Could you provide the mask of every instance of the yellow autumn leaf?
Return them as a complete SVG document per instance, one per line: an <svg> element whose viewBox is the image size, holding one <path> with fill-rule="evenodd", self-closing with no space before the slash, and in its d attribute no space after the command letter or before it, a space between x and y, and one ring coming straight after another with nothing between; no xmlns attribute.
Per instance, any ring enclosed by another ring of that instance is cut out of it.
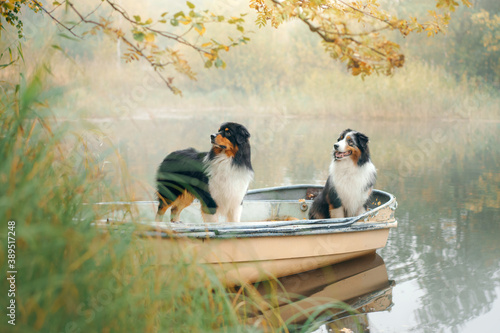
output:
<svg viewBox="0 0 500 333"><path fill-rule="evenodd" d="M195 25L197 24L194 25L196 31L201 35L203 35L205 33L206 29L204 25ZM201 26L201 30L200 27L200 26Z"/></svg>
<svg viewBox="0 0 500 333"><path fill-rule="evenodd" d="M192 20L192 18L188 16L182 16L184 17L180 20L178 21L185 25L190 24Z"/></svg>
<svg viewBox="0 0 500 333"><path fill-rule="evenodd" d="M148 43L154 42L155 38L155 37L154 33L147 33L145 36L145 38L146 42L150 42Z"/></svg>
<svg viewBox="0 0 500 333"><path fill-rule="evenodd" d="M359 75L361 73L361 69L359 67L356 67L352 68L352 75L355 76Z"/></svg>
<svg viewBox="0 0 500 333"><path fill-rule="evenodd" d="M204 56L213 61L215 58L216 60L216 56L212 53L208 53L206 52L202 54L204 55Z"/></svg>
<svg viewBox="0 0 500 333"><path fill-rule="evenodd" d="M203 46L203 48L211 46L213 44L210 42L208 42L201 45L202 48Z"/></svg>

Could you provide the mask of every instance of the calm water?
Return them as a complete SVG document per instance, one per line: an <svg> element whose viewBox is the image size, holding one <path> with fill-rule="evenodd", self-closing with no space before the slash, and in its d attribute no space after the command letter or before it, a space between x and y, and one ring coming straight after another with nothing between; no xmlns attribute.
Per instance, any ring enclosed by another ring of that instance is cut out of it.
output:
<svg viewBox="0 0 500 333"><path fill-rule="evenodd" d="M152 199L154 173L158 164L168 152L191 146L201 150L209 150L209 135L216 131L221 122L230 120L244 123L251 133L252 153L255 176L252 188L306 183L324 184L330 160L330 152L339 132L349 127L367 134L370 138L370 150L379 175L376 187L395 194L400 204L395 214L399 222L398 228L391 231L387 246L378 252L385 263L388 278L395 281L392 291L392 307L388 310L369 313L366 320L369 332L500 332L500 136L500 122L437 121L417 123L378 121L362 122L345 119L301 117L288 117L286 112L276 111L274 116L231 116L224 114L217 116L206 114L190 115L181 113L163 117L101 122L103 130L119 147L131 174L136 181L133 189L137 199ZM118 168L110 163L107 168ZM94 138L98 142L103 138L98 136Z"/></svg>

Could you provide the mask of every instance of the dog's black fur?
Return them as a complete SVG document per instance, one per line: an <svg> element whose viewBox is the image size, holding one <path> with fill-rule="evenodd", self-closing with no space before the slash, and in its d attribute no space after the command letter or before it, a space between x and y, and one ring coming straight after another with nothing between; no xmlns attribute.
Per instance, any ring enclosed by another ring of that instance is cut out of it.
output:
<svg viewBox="0 0 500 333"><path fill-rule="evenodd" d="M209 188L218 185L211 183L211 175L217 170L218 164L214 162L218 159L231 159L230 164L232 168L245 170L253 174L251 162L251 148L248 140L250 135L247 129L242 125L236 123L228 122L221 125L218 132L211 135L212 149L208 152L199 152L192 148L176 151L165 157L158 169L156 178L159 203L156 221L161 221L162 217L168 208L172 206L171 217L172 222L178 221L181 211L190 204L195 197L200 201L203 213L212 215L216 213L219 206L226 203L218 202L212 195ZM224 187L229 184L219 184Z"/></svg>

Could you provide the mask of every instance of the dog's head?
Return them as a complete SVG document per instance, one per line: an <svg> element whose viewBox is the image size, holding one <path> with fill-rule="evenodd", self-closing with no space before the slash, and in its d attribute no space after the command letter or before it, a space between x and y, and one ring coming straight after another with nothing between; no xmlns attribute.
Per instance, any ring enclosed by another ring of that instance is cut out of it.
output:
<svg viewBox="0 0 500 333"><path fill-rule="evenodd" d="M213 146L213 150L217 153L224 153L230 157L234 157L239 150L244 146L248 146L250 144L248 142L250 135L247 129L243 125L231 122L228 122L221 125L218 132L211 135L211 142Z"/></svg>
<svg viewBox="0 0 500 333"><path fill-rule="evenodd" d="M335 161L342 161L346 160L350 158L354 163L360 166L367 162L369 159L369 150L368 146L369 138L365 135L359 132L349 129L345 129L340 135L337 141L334 145L333 157Z"/></svg>

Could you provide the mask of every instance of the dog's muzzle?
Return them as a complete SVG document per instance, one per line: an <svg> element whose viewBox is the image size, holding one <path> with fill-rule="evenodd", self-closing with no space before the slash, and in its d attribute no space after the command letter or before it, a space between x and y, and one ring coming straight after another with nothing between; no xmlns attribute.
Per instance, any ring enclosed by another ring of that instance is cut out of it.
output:
<svg viewBox="0 0 500 333"><path fill-rule="evenodd" d="M211 140L211 144L222 149L226 149L226 146L217 144L215 141L216 138L218 134L217 133L215 134L211 134L210 136Z"/></svg>

